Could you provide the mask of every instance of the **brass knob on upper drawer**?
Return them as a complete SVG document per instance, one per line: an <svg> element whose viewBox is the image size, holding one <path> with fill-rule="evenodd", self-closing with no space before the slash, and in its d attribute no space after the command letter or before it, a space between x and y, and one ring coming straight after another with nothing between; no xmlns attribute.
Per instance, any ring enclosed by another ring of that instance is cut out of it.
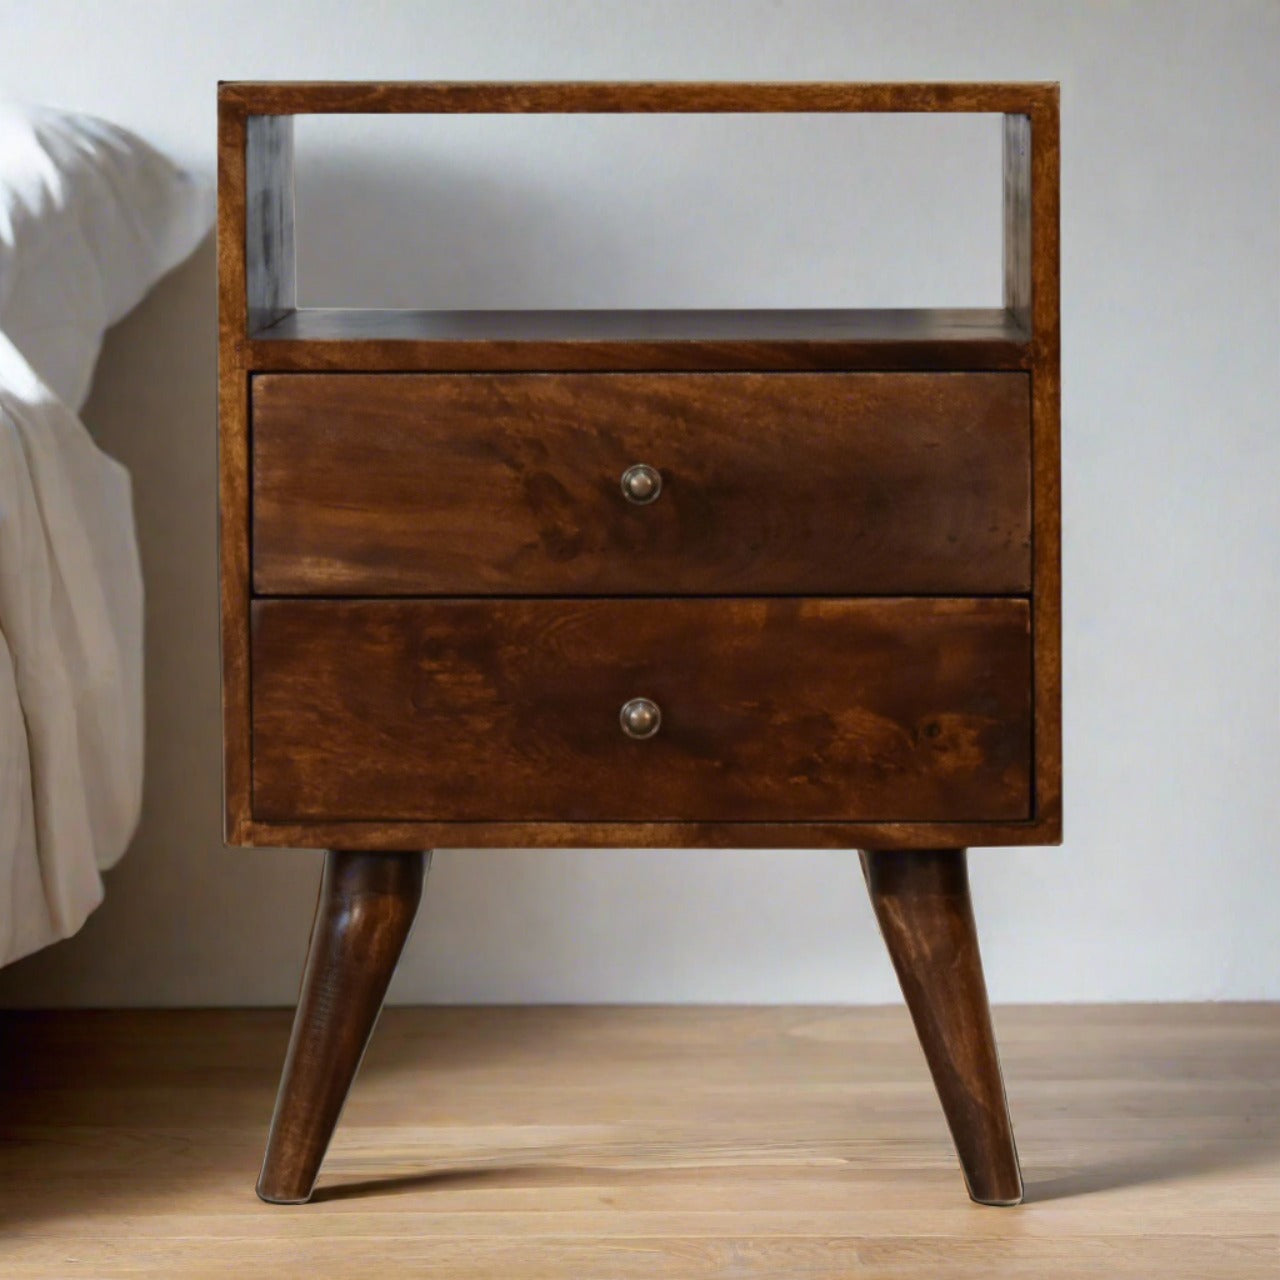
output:
<svg viewBox="0 0 1280 1280"><path fill-rule="evenodd" d="M621 477L621 485L622 491L627 500L638 505L645 505L653 502L659 497L662 487L661 474L654 468L645 464L637 464L628 468Z"/></svg>
<svg viewBox="0 0 1280 1280"><path fill-rule="evenodd" d="M622 706L619 717L623 731L628 737L639 740L650 738L657 733L661 724L662 715L659 706L649 698L635 698L628 701Z"/></svg>

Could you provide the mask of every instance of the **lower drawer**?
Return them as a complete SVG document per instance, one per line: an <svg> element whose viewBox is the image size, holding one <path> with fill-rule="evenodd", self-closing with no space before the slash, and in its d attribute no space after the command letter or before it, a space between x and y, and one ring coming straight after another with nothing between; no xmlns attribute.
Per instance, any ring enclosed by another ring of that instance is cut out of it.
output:
<svg viewBox="0 0 1280 1280"><path fill-rule="evenodd" d="M1031 808L1031 665L1029 608L1023 599L825 599L258 601L252 605L253 810L259 820L612 821L949 821L1027 819ZM642 737L656 718L644 705L623 723L622 708L640 698L660 712L656 733Z"/></svg>

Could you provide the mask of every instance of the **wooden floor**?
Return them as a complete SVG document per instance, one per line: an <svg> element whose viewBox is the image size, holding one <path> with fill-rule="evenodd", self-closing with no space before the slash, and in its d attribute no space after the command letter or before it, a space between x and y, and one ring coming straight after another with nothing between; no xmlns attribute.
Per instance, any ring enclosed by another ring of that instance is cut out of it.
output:
<svg viewBox="0 0 1280 1280"><path fill-rule="evenodd" d="M1001 1008L996 1016L1030 1200L1019 1210L970 1205L909 1025L901 1009L568 1008L393 1010L384 1016L311 1206L286 1209L259 1204L252 1191L289 1021L277 1011L0 1015L0 1277L384 1277L718 1277L1073 1278L1280 1277L1280 1005Z"/></svg>

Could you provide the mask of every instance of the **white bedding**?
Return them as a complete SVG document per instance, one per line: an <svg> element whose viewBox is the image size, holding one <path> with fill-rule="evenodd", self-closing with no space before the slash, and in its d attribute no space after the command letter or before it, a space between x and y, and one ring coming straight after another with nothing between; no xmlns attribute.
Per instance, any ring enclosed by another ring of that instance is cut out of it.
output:
<svg viewBox="0 0 1280 1280"><path fill-rule="evenodd" d="M129 475L98 449L75 414L43 385L10 341L0 333L0 963L6 963L77 930L102 897L101 872L122 855L137 821L141 799L143 735L142 658L142 586L134 535Z"/></svg>
<svg viewBox="0 0 1280 1280"><path fill-rule="evenodd" d="M103 897L102 872L122 856L138 820L142 795L143 727L142 587L128 473L97 447L74 411L85 397L105 328L136 304L157 279L192 252L213 221L211 186L185 173L131 133L105 122L43 109L0 105L0 965L75 932Z"/></svg>

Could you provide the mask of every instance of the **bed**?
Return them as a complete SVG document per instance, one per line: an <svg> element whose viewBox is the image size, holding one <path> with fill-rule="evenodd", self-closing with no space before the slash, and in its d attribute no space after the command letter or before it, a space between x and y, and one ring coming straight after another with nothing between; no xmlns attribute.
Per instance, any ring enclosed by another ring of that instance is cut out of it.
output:
<svg viewBox="0 0 1280 1280"><path fill-rule="evenodd" d="M82 115L0 103L0 966L76 932L103 897L102 873L122 856L136 827L141 805L143 761L143 594L128 472L98 448L79 417L105 329L133 308L160 277L186 258L209 231L213 215L211 183L185 171L125 129Z"/></svg>

